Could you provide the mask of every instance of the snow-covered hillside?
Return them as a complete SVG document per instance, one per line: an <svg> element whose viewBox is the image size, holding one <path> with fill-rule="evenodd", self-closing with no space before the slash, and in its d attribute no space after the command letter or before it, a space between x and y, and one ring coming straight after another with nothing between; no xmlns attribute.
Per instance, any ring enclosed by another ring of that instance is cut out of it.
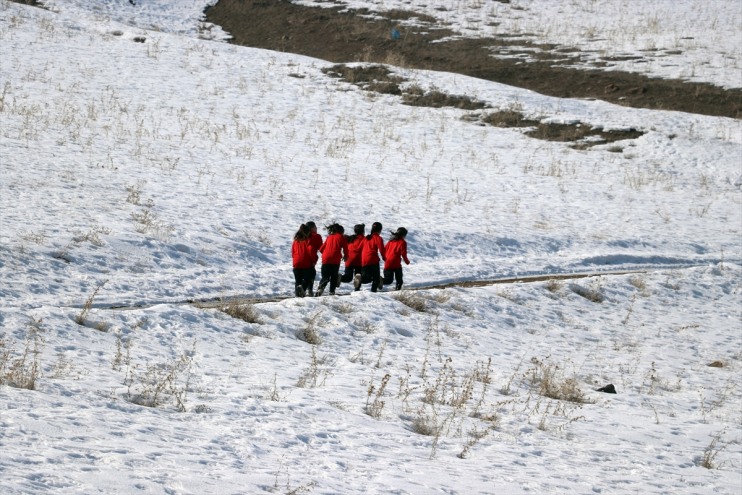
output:
<svg viewBox="0 0 742 495"><path fill-rule="evenodd" d="M619 107L604 102L558 99L459 75L392 68L412 85L471 97L545 121L642 130L642 137L583 149L527 137L523 130L474 125L463 110L404 106L396 96L371 94L322 73L332 64L311 58L228 45L215 27L210 41L198 37L204 1L47 1L49 11L0 0L0 489L4 493L716 493L735 494L741 491L740 280L742 269L742 131L739 120ZM291 242L298 225L311 219L321 225L382 222L387 231L406 226L411 264L404 268L408 291L372 293L341 286L338 297L292 299ZM720 68L711 42L739 38L733 2L708 3L703 14L717 29L694 32L697 79L739 88L740 72L734 65ZM498 12L523 13L522 29L547 35L555 30L528 15L545 2L521 2L522 11L494 2L469 2ZM450 282L476 282L528 275L554 276L552 281L425 289ZM598 2L574 2L560 14L605 25ZM266 301L220 308L213 299ZM658 45L678 30L656 26ZM675 11L690 23L694 1ZM595 392L611 382L618 394ZM595 276L558 279L571 273ZM243 319L228 316L241 308Z"/></svg>

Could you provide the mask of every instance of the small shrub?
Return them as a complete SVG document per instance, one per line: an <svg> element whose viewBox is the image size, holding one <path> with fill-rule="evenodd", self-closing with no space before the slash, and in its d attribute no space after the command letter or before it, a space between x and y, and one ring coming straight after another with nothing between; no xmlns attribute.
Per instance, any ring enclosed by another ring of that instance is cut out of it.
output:
<svg viewBox="0 0 742 495"><path fill-rule="evenodd" d="M105 282L100 283L93 292L88 298L84 304L82 309L75 319L76 323L82 326L86 326L87 318L89 313L92 308L93 301L95 297L99 291L108 281L103 281Z"/></svg>
<svg viewBox="0 0 742 495"><path fill-rule="evenodd" d="M402 291L397 294L393 296L393 298L410 308L416 311L421 312L427 312L427 307L426 303L424 299L408 291Z"/></svg>
<svg viewBox="0 0 742 495"><path fill-rule="evenodd" d="M313 345L312 350L309 369L305 370L297 382L297 387L304 388L316 388L324 385L327 379L331 374L337 359L327 355L319 357L317 353L317 346Z"/></svg>
<svg viewBox="0 0 742 495"><path fill-rule="evenodd" d="M629 280L630 285L643 292L647 291L647 285L645 279L641 277L635 276L636 277L631 277Z"/></svg>
<svg viewBox="0 0 742 495"><path fill-rule="evenodd" d="M440 427L437 423L435 416L426 413L422 410L414 417L412 424L412 431L420 435L427 436L436 436L440 434Z"/></svg>
<svg viewBox="0 0 742 495"><path fill-rule="evenodd" d="M476 426L467 432L468 439L464 446L462 451L456 456L462 459L467 458L470 452L472 447L477 443L488 436L490 432L490 429L478 429Z"/></svg>
<svg viewBox="0 0 742 495"><path fill-rule="evenodd" d="M367 399L365 409L366 414L377 419L381 417L385 402L382 398L390 379L391 375L387 373L383 377L378 387L375 386L372 381L367 390Z"/></svg>
<svg viewBox="0 0 742 495"><path fill-rule="evenodd" d="M587 402L586 398L579 386L579 382L575 376L564 376L564 373L560 367L553 363L545 363L533 357L531 361L533 367L525 373L532 387L537 387L538 394L548 398L582 404Z"/></svg>
<svg viewBox="0 0 742 495"><path fill-rule="evenodd" d="M260 324L262 323L259 311L255 307L252 303L241 303L234 301L218 308L221 311L233 318L239 319L249 323Z"/></svg>
<svg viewBox="0 0 742 495"><path fill-rule="evenodd" d="M105 241L99 236L103 235L107 235L111 233L111 229L105 227L99 226L95 226L88 231L84 233L79 233L72 238L73 242L77 244L81 244L87 242L93 244L94 246L101 247L105 245Z"/></svg>
<svg viewBox="0 0 742 495"><path fill-rule="evenodd" d="M710 470L720 468L719 464L716 459L721 452L726 448L727 444L720 445L722 432L718 432L712 439L708 446L704 450L703 454L698 462L700 466Z"/></svg>
<svg viewBox="0 0 742 495"><path fill-rule="evenodd" d="M367 334L372 334L376 333L377 329L376 325L367 320L363 319L360 319L353 322L356 327L361 331Z"/></svg>
<svg viewBox="0 0 742 495"><path fill-rule="evenodd" d="M299 330L297 334L297 338L312 345L320 345L322 341L318 328L321 318L321 312L318 311L307 320L303 329Z"/></svg>
<svg viewBox="0 0 742 495"><path fill-rule="evenodd" d="M666 378L662 377L656 367L656 363L653 361L649 369L644 378L642 385L642 390L646 390L646 393L651 395L656 394L658 390L673 392L679 391L682 387L680 378L678 378L676 382L669 382Z"/></svg>
<svg viewBox="0 0 742 495"><path fill-rule="evenodd" d="M142 372L135 366L127 366L124 381L127 391L125 396L128 401L135 404L148 407L157 407L170 403L178 412L185 412L193 364L193 357L195 353L195 341L192 350L184 353L166 362L157 364L147 364Z"/></svg>
<svg viewBox="0 0 742 495"><path fill-rule="evenodd" d="M592 302L596 303L600 303L604 302L605 298L604 294L599 289L595 289L581 286L577 284L570 284L570 289L576 294Z"/></svg>
<svg viewBox="0 0 742 495"><path fill-rule="evenodd" d="M353 305L347 302L343 302L336 305L332 307L333 310L340 314L341 314L347 315L352 313L356 310L355 309Z"/></svg>
<svg viewBox="0 0 742 495"><path fill-rule="evenodd" d="M550 292L555 294L560 292L562 288L563 285L559 280L555 279L549 279L545 284L545 288Z"/></svg>
<svg viewBox="0 0 742 495"><path fill-rule="evenodd" d="M41 320L31 319L23 350L16 358L13 346L8 344L5 340L0 339L0 385L6 385L16 388L35 390L36 383L41 374L40 356L42 351L44 342L41 333Z"/></svg>

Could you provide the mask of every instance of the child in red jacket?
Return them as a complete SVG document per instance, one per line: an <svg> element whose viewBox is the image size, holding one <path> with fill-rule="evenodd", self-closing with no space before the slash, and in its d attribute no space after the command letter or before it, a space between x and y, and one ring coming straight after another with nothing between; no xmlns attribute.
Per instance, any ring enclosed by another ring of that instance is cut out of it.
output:
<svg viewBox="0 0 742 495"><path fill-rule="evenodd" d="M359 289L361 284L371 282L371 291L376 292L381 284L380 261L385 259L385 249L383 240L380 235L383 225L379 222L373 222L371 232L364 240L361 260L362 262L362 276L355 275L354 285L356 289Z"/></svg>
<svg viewBox="0 0 742 495"><path fill-rule="evenodd" d="M354 226L354 235L350 236L345 235L345 239L348 245L348 255L345 261L345 271L340 281L347 283L353 281L355 275L361 275L362 269L362 256L363 244L365 240L365 224L358 224ZM354 290L359 290L360 286Z"/></svg>
<svg viewBox="0 0 742 495"><path fill-rule="evenodd" d="M409 266L409 261L407 255L407 244L405 238L408 232L404 227L400 227L392 235L385 248L386 258L383 272L384 276L383 284L388 285L392 283L396 277L396 283L395 290L400 290L403 284L403 271L401 263L402 259Z"/></svg>
<svg viewBox="0 0 742 495"><path fill-rule="evenodd" d="M330 284L330 295L335 295L335 291L340 279L338 275L341 260L348 258L348 244L344 237L344 228L340 225L336 223L327 227L328 232L328 236L322 245L319 250L322 254L321 279L315 296L321 296L328 283Z"/></svg>
<svg viewBox="0 0 742 495"><path fill-rule="evenodd" d="M314 274L314 258L312 252L312 247L310 241L311 229L304 224L302 224L294 236L292 248L293 271L295 278L295 295L303 298L313 282Z"/></svg>

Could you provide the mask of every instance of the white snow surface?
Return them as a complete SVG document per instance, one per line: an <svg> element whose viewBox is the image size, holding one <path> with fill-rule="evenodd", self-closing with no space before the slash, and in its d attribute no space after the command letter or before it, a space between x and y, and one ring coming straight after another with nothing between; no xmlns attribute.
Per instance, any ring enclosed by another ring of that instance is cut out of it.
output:
<svg viewBox="0 0 742 495"><path fill-rule="evenodd" d="M454 74L391 68L411 84L465 95L542 120L645 131L641 138L583 149L527 137L522 130L477 126L461 110L407 107L397 97L373 95L322 73L331 63L300 56L228 45L228 33L205 25L202 12L210 1L48 0L47 10L0 1L0 493L339 494L742 493L742 395L739 390L742 349L742 130L739 120L557 98ZM653 46L672 50L675 70L650 61L640 69L656 77L681 77L735 88L740 85L740 5L737 1L586 1L440 2L346 2L373 9L413 8L450 23L466 36L532 32L537 39L620 55ZM401 225L409 229L405 291L373 293L340 286L337 297L293 298L292 234L309 219L320 225L383 222L385 234ZM234 318L210 305L188 302L247 298L256 323ZM430 289L431 285L585 273L585 278ZM595 391L612 382L618 394ZM638 26L634 36L616 26Z"/></svg>

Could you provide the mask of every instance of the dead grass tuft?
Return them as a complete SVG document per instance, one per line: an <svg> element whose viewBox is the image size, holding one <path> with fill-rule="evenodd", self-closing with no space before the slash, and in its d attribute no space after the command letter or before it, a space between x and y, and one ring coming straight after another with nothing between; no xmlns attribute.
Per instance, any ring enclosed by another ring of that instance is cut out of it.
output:
<svg viewBox="0 0 742 495"><path fill-rule="evenodd" d="M249 323L258 324L262 324L261 316L259 312L252 303L240 303L235 301L226 304L218 308L221 311L233 318L239 319Z"/></svg>
<svg viewBox="0 0 742 495"><path fill-rule="evenodd" d="M559 400L580 404L586 403L587 399L579 386L579 382L574 374L570 376L565 376L565 372L559 365L552 363L547 363L534 358L531 360L532 366L526 373L526 377L532 387L536 387L539 395L549 398Z"/></svg>
<svg viewBox="0 0 742 495"><path fill-rule="evenodd" d="M408 291L400 291L399 293L393 296L393 298L408 307L416 311L421 312L427 312L428 308L426 302L423 298L412 293Z"/></svg>

